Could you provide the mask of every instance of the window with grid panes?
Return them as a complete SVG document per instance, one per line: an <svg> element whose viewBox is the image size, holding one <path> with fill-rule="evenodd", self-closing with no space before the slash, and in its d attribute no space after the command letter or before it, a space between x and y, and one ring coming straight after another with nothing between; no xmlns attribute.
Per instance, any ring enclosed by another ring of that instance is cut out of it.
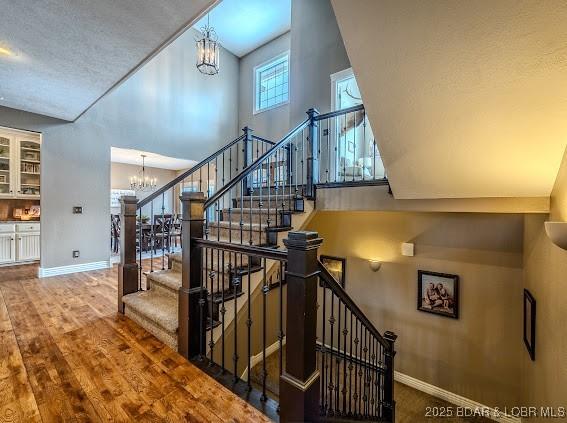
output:
<svg viewBox="0 0 567 423"><path fill-rule="evenodd" d="M255 69L255 113L273 108L288 102L289 98L289 55L286 53Z"/></svg>

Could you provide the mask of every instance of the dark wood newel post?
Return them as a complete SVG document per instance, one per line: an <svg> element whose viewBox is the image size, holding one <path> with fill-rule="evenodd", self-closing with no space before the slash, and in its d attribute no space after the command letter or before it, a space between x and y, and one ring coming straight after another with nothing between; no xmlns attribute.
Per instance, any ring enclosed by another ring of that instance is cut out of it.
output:
<svg viewBox="0 0 567 423"><path fill-rule="evenodd" d="M319 114L318 110L312 108L307 111L310 120L309 127L309 138L307 156L307 170L306 193L308 198L314 198L315 194L315 186L318 182L319 174L319 156L318 158L319 149L318 140L319 142L318 129L318 123L315 119Z"/></svg>
<svg viewBox="0 0 567 423"><path fill-rule="evenodd" d="M317 251L322 242L317 232L299 231L288 233L288 238L283 241L288 251L288 259L286 277L287 284L286 339L286 365L280 380L280 416L282 422L313 422L319 420L319 405L320 379L316 364L317 287L318 271Z"/></svg>
<svg viewBox="0 0 567 423"><path fill-rule="evenodd" d="M249 166L253 163L253 141L252 134L253 130L246 125L242 130L244 134L243 145L243 170ZM249 177L247 177L245 183L248 193L249 194L252 187L252 179Z"/></svg>
<svg viewBox="0 0 567 423"><path fill-rule="evenodd" d="M384 398L383 411L384 421L389 422L394 422L395 420L394 382L394 358L396 353L394 348L397 335L389 330L384 333L385 340L389 343L389 348L385 352L385 365L386 369L384 383Z"/></svg>
<svg viewBox="0 0 567 423"><path fill-rule="evenodd" d="M136 217L137 205L138 199L134 196L123 196L120 200L121 207L120 234L120 262L118 270L118 313L124 313L124 305L121 298L125 295L137 292L138 288L138 265L136 261Z"/></svg>
<svg viewBox="0 0 567 423"><path fill-rule="evenodd" d="M186 358L192 358L200 354L200 346L204 344L206 315L201 316L200 311L201 306L199 302L201 298L206 298L206 292L202 292L201 281L202 250L196 246L193 238L203 238L204 212L205 195L201 192L184 192L180 197L182 205L182 243L183 247L182 254L182 285L179 291L179 307L178 352Z"/></svg>

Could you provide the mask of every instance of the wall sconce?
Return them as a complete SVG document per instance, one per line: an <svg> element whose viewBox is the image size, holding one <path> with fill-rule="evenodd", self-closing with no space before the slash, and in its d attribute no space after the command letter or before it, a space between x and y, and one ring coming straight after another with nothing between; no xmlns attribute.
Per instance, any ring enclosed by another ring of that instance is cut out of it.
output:
<svg viewBox="0 0 567 423"><path fill-rule="evenodd" d="M381 268L382 262L376 259L372 259L368 260L370 268L373 272L376 272Z"/></svg>
<svg viewBox="0 0 567 423"><path fill-rule="evenodd" d="M550 240L557 246L567 251L567 222L561 222L545 221L545 227L546 233Z"/></svg>

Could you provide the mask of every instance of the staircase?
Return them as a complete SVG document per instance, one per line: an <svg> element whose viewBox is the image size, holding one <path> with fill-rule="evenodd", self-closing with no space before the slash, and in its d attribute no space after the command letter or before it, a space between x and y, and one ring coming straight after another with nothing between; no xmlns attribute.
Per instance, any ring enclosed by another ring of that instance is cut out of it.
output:
<svg viewBox="0 0 567 423"><path fill-rule="evenodd" d="M222 209L221 220L209 223L207 240L261 246L271 248L282 248L284 239L289 231L303 229L313 212L313 202L305 199L300 195L278 195L278 203L301 205L299 210L288 210L276 212L275 187L270 187L271 193L275 194L266 205L265 199L261 209L259 196L248 195L234 200L232 208ZM182 285L182 252L167 254L167 269L145 272L145 289L123 296L124 309L125 315L134 321L174 350L178 350L178 315L179 291ZM224 274L223 278L209 290L206 300L207 304L212 304L208 309L207 330L215 329L220 323L221 298L226 302L247 294L247 286L240 286L235 290L231 282L236 275L242 278L258 273L257 278L252 278L252 290L257 289L265 267L260 263L252 263L248 267L248 257L244 256L230 272L226 268L230 260L228 254L224 254L225 272L220 267L223 261L215 259L210 263L205 257L202 264L207 273ZM231 324L233 313L226 313L225 325ZM270 264L267 273L273 272L274 263ZM220 331L214 334L215 340L220 336ZM289 186L277 188L289 191ZM239 306L243 305L245 301L240 301Z"/></svg>
<svg viewBox="0 0 567 423"><path fill-rule="evenodd" d="M367 142L365 113L363 105L322 115L310 108L308 118L276 143L256 136L246 127L242 135L139 203L135 197L122 197L121 256L118 286L118 310L236 392L272 419L286 421L344 420L394 421L393 383L394 335L386 331L383 337L317 259L317 250L322 241L315 232L302 231L315 212L316 186L351 186L388 183L385 179L376 179L376 172L367 168L377 161L369 157L365 146L375 147L375 141ZM177 229L164 198L167 191L181 201L182 223ZM167 240L180 230L183 251L170 252ZM141 225L142 208L149 209L150 222L159 221L160 225Z"/></svg>

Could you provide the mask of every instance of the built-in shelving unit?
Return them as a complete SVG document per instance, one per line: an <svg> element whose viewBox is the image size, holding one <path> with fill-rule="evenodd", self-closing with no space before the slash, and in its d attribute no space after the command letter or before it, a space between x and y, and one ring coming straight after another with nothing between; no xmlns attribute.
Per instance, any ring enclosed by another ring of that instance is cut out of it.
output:
<svg viewBox="0 0 567 423"><path fill-rule="evenodd" d="M41 145L39 135L18 133L0 129L0 198L22 198L39 199L41 192L41 184L40 180L41 166Z"/></svg>

